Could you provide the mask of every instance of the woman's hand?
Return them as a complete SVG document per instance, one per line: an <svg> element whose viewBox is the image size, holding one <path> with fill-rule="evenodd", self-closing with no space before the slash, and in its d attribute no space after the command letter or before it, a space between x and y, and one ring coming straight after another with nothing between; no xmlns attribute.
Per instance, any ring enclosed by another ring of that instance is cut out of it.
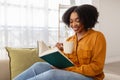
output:
<svg viewBox="0 0 120 80"><path fill-rule="evenodd" d="M63 51L63 43L56 43L55 47L56 47L62 51Z"/></svg>

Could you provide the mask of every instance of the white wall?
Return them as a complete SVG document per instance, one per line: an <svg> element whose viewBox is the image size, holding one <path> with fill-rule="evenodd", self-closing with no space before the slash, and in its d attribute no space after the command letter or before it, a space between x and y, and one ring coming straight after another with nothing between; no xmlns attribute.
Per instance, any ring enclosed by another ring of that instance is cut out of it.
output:
<svg viewBox="0 0 120 80"><path fill-rule="evenodd" d="M95 5L98 9L100 14L99 21L99 30L103 32L105 35L107 42L107 56L106 63L117 61L120 61L119 57L120 59L120 0L93 0L93 5Z"/></svg>

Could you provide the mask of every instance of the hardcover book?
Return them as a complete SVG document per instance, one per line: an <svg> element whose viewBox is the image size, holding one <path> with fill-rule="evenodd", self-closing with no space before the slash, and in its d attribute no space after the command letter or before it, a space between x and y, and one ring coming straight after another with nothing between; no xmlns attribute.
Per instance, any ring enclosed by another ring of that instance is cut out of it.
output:
<svg viewBox="0 0 120 80"><path fill-rule="evenodd" d="M70 67L74 65L72 61L69 61L71 60L67 58L62 52L63 51L60 51L57 47L53 48L50 49L50 47L48 50L48 46L46 46L47 49L46 49L47 50L41 53L39 53L39 57L43 59L43 60L47 62L53 66L57 68L65 68ZM41 45L40 43L39 46ZM45 44L44 47L45 48ZM39 49L41 48L37 48ZM38 43L39 43L39 42L38 41ZM40 51L41 50L39 50L39 51Z"/></svg>

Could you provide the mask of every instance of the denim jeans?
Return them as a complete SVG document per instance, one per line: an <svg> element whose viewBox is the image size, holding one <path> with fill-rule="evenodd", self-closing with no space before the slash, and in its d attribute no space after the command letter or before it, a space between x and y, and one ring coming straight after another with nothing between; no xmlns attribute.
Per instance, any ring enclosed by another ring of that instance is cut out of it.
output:
<svg viewBox="0 0 120 80"><path fill-rule="evenodd" d="M87 77L83 75L73 72L67 71L60 69L55 69L51 68L51 65L45 62L38 62L34 64L29 68L14 78L13 80L93 80L93 78L89 77Z"/></svg>

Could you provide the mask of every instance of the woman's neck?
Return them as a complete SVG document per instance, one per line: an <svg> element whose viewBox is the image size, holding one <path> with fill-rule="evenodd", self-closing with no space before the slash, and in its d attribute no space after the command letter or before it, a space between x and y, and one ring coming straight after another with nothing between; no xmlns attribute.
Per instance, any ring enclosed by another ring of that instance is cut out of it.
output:
<svg viewBox="0 0 120 80"><path fill-rule="evenodd" d="M81 32L77 33L78 41L82 38L82 36L88 31L86 30L82 30Z"/></svg>

